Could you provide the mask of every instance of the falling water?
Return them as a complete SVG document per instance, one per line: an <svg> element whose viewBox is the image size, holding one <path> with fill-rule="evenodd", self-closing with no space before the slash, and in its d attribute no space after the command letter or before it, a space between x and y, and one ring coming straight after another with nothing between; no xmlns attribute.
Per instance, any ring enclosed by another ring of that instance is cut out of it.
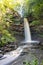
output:
<svg viewBox="0 0 43 65"><path fill-rule="evenodd" d="M25 37L25 41L28 41L26 42L31 41L31 35L30 31L29 24L26 18L24 18L24 29Z"/></svg>
<svg viewBox="0 0 43 65"><path fill-rule="evenodd" d="M25 39L24 43L35 43L39 44L40 42L39 41L35 41L31 39L31 36L29 24L27 18L24 18L24 27Z"/></svg>
<svg viewBox="0 0 43 65"><path fill-rule="evenodd" d="M39 43L39 41L33 41L31 38L31 36L29 24L27 18L24 18L24 30L25 36L25 40L22 42L20 43ZM20 0L21 2L20 3L20 7L18 11L18 12L21 16L22 18L23 16L23 6L24 2L23 1L25 0Z"/></svg>
<svg viewBox="0 0 43 65"><path fill-rule="evenodd" d="M23 2L22 1L24 0L21 0L20 8L19 8L18 12L21 16L22 18L23 16Z"/></svg>

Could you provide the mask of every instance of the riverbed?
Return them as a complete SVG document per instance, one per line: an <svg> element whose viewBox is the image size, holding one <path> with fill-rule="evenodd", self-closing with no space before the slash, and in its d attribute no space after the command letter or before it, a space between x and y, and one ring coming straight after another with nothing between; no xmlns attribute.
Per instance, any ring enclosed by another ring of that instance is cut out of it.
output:
<svg viewBox="0 0 43 65"><path fill-rule="evenodd" d="M35 59L37 59L38 63L38 65L40 65L40 64L43 60L43 50L41 49L32 49L30 48L29 50L24 53L21 54L15 62L14 61L12 65L26 65L22 63L25 62L30 62L34 60Z"/></svg>

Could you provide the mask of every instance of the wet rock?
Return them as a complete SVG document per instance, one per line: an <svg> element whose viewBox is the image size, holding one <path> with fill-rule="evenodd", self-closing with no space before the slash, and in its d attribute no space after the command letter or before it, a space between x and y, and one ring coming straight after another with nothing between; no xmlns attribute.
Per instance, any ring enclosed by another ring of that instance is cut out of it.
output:
<svg viewBox="0 0 43 65"><path fill-rule="evenodd" d="M23 56L28 54L28 52L22 52L20 56Z"/></svg>
<svg viewBox="0 0 43 65"><path fill-rule="evenodd" d="M2 51L0 49L0 58L3 57Z"/></svg>
<svg viewBox="0 0 43 65"><path fill-rule="evenodd" d="M11 51L11 48L5 48L4 52L8 52Z"/></svg>
<svg viewBox="0 0 43 65"><path fill-rule="evenodd" d="M0 54L0 58L4 57L3 56L3 54Z"/></svg>

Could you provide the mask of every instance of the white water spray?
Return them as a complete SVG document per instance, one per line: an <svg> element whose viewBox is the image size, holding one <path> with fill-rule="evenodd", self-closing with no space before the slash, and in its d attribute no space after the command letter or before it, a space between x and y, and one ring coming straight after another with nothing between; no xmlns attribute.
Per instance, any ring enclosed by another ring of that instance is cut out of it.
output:
<svg viewBox="0 0 43 65"><path fill-rule="evenodd" d="M31 34L29 24L27 18L24 18L24 27L25 39L23 43L27 43L25 44L30 43L28 44L33 43L39 44L39 41L35 41L31 39Z"/></svg>
<svg viewBox="0 0 43 65"><path fill-rule="evenodd" d="M24 19L24 29L25 37L25 41L28 41L26 42L31 41L31 36L29 24L27 19L25 17Z"/></svg>
<svg viewBox="0 0 43 65"><path fill-rule="evenodd" d="M20 0L20 7L18 11L18 12L21 16L22 18L23 14L23 0Z"/></svg>

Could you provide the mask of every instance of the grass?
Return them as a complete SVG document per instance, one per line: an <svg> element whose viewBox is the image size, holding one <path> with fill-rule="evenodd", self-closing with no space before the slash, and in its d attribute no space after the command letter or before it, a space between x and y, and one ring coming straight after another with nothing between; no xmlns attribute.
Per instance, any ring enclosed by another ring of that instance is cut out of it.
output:
<svg viewBox="0 0 43 65"><path fill-rule="evenodd" d="M35 59L30 62L23 62L24 65L38 65L38 61L39 60Z"/></svg>
<svg viewBox="0 0 43 65"><path fill-rule="evenodd" d="M39 65L39 63L37 59L35 59L30 62L25 61L27 62L23 62L24 65ZM42 62L41 61L40 65L43 65L43 59Z"/></svg>

